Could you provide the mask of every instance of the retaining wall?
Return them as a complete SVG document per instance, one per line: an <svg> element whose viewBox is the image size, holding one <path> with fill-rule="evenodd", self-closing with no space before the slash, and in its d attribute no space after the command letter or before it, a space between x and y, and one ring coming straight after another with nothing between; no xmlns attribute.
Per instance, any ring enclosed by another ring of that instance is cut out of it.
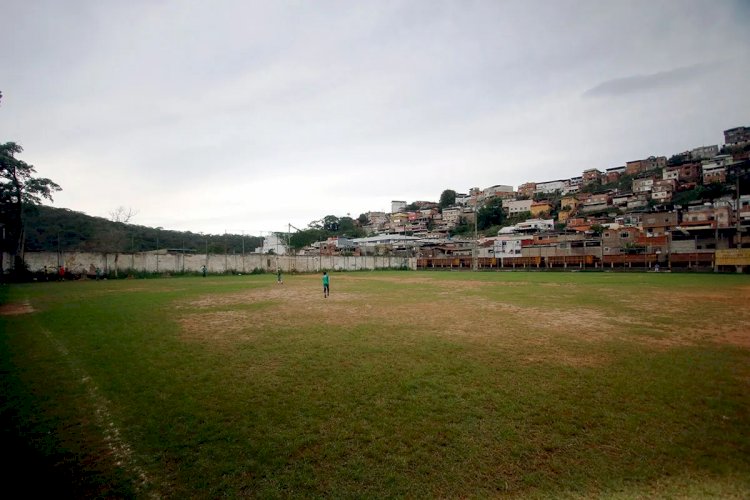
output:
<svg viewBox="0 0 750 500"><path fill-rule="evenodd" d="M48 272L53 273L62 265L72 274L93 274L98 267L105 273L136 271L160 273L200 272L205 264L209 273L249 273L256 269L274 273L279 266L285 272L316 272L324 270L344 270L409 269L416 270L416 258L375 256L280 256L264 254L235 254L221 255L217 254L201 255L163 252L157 253L113 253L53 252L26 252L25 261L31 272L43 272L46 266ZM3 263L4 271L9 270L12 262L6 253Z"/></svg>

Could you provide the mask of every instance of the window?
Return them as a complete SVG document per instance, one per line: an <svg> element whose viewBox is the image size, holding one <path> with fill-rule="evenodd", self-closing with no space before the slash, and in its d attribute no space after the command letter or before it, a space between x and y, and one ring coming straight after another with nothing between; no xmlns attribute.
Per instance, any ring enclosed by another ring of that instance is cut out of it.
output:
<svg viewBox="0 0 750 500"><path fill-rule="evenodd" d="M626 232L621 232L620 234L620 238L623 239L627 239L630 235L630 233Z"/></svg>

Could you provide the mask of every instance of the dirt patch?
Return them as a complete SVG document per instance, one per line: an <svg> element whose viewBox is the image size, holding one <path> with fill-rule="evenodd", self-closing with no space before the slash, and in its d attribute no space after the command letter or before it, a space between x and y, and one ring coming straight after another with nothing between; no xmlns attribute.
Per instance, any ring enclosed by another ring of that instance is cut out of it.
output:
<svg viewBox="0 0 750 500"><path fill-rule="evenodd" d="M22 302L5 304L0 305L0 315L5 316L27 314L34 312L33 307L26 301Z"/></svg>
<svg viewBox="0 0 750 500"><path fill-rule="evenodd" d="M553 342L556 337L563 336L590 341L601 340L609 336L611 327L601 325L606 318L596 311L560 311L547 308L523 307L494 300L474 294L459 294L454 285L472 288L494 284L468 281L450 282L448 289L429 292L424 298L409 296L407 301L377 293L340 292L335 290L327 300L312 287L313 282L309 280L292 286L274 286L237 293L207 296L182 304L178 308L192 310L181 319L184 338L218 345L234 342L251 341L268 332L278 329L307 329L313 326L321 327L352 328L365 325L371 331L404 331L412 335L421 334L461 339L470 342L500 344L509 348L521 342L534 345L545 345ZM263 307L242 309L242 306L262 303ZM417 283L434 284L430 279L414 279ZM238 309L215 311L210 309L234 307Z"/></svg>
<svg viewBox="0 0 750 500"><path fill-rule="evenodd" d="M335 276L331 297L322 298L318 276L295 277L283 285L271 285L228 294L208 295L177 306L186 313L181 320L184 338L216 346L255 341L263 335L280 329L304 332L312 328L359 328L374 335L401 332L413 338L421 335L444 338L516 352L529 362L554 362L572 366L595 366L606 361L606 352L592 345L611 341L643 345L653 349L669 349L674 347L716 343L750 348L750 313L744 305L750 302L750 288L721 292L646 290L636 298L613 295L622 307L572 306L557 304L553 296L541 294L538 304L525 305L486 296L481 290L508 284L489 281L442 281L426 278ZM417 289L402 293L369 292L357 282L374 281L425 285L424 295ZM709 315L691 310L690 305L697 303L717 307L717 314ZM591 355L580 351L581 342L592 344ZM511 282L513 286L532 285L526 282ZM731 316L720 312L732 310Z"/></svg>

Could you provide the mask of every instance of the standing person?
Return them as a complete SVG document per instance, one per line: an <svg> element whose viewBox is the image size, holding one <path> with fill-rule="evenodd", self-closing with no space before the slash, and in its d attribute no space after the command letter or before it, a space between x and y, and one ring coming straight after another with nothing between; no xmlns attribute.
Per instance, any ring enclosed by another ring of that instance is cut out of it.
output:
<svg viewBox="0 0 750 500"><path fill-rule="evenodd" d="M330 293L329 284L329 277L325 271L324 270L322 278L323 288L324 298L328 297Z"/></svg>
<svg viewBox="0 0 750 500"><path fill-rule="evenodd" d="M65 273L66 272L64 266L60 266L59 269L59 279L60 281L64 281Z"/></svg>
<svg viewBox="0 0 750 500"><path fill-rule="evenodd" d="M277 284L283 284L282 273L282 271L280 267L278 267L277 270Z"/></svg>
<svg viewBox="0 0 750 500"><path fill-rule="evenodd" d="M204 278L206 277L207 269L205 265L203 265L202 268L202 274Z"/></svg>

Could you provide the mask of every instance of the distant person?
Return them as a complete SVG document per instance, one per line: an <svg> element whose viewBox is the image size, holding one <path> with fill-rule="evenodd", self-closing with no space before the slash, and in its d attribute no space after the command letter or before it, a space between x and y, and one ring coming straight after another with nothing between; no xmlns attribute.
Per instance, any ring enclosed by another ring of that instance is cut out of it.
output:
<svg viewBox="0 0 750 500"><path fill-rule="evenodd" d="M60 281L64 281L65 273L65 268L64 266L60 266L59 269L58 274L59 272L59 279Z"/></svg>
<svg viewBox="0 0 750 500"><path fill-rule="evenodd" d="M207 272L207 268L204 264L202 267L202 275L205 279Z"/></svg>
<svg viewBox="0 0 750 500"><path fill-rule="evenodd" d="M329 277L325 271L324 270L322 278L323 288L324 298L328 297L330 293L329 282Z"/></svg>
<svg viewBox="0 0 750 500"><path fill-rule="evenodd" d="M282 273L282 271L280 267L278 268L277 269L277 284L283 284Z"/></svg>
<svg viewBox="0 0 750 500"><path fill-rule="evenodd" d="M95 272L95 278L97 281L101 279L102 275L102 272L100 268L98 267L96 267Z"/></svg>

